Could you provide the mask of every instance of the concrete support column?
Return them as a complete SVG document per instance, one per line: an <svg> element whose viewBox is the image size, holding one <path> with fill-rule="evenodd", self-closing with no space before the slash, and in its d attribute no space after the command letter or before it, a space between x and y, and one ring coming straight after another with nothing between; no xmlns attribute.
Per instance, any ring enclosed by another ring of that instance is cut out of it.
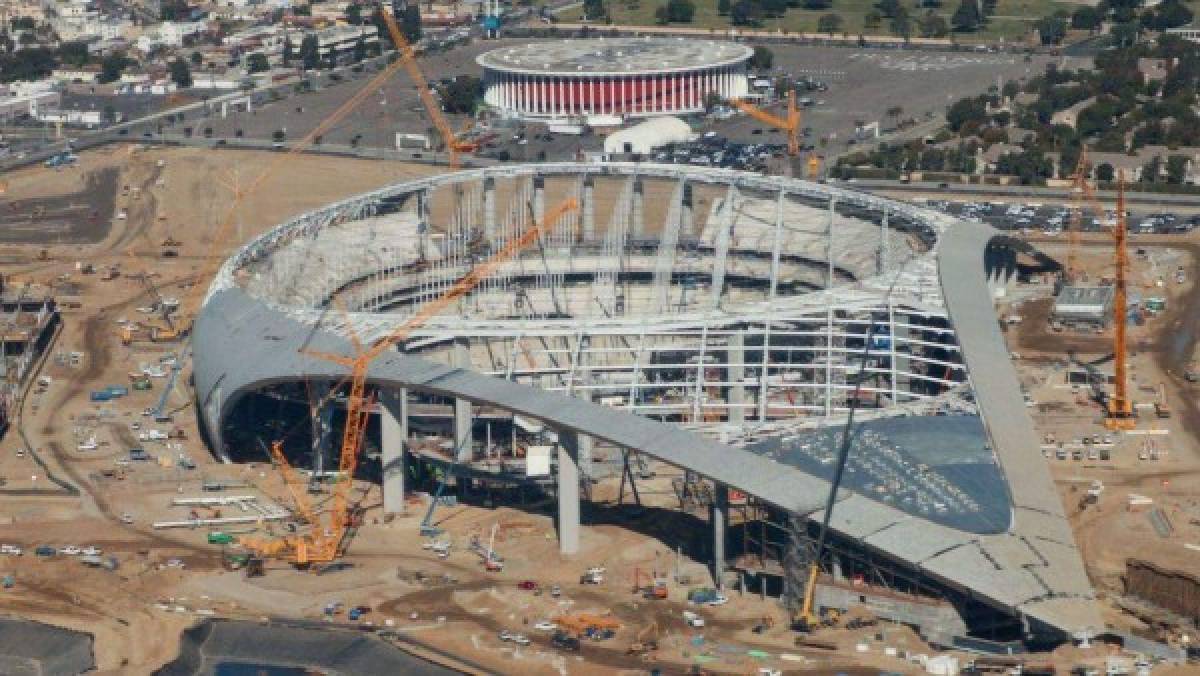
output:
<svg viewBox="0 0 1200 676"><path fill-rule="evenodd" d="M427 259L432 258L432 253L430 250L430 216L432 205L432 191L428 189L418 192L417 197L417 218L418 224L419 242L421 257Z"/></svg>
<svg viewBox="0 0 1200 676"><path fill-rule="evenodd" d="M314 473L321 473L326 471L326 460L330 455L330 450L332 438L332 421L334 409L332 401L326 401L331 389L329 383L313 383L309 390L310 409L312 413L311 420L312 429L311 466Z"/></svg>
<svg viewBox="0 0 1200 676"><path fill-rule="evenodd" d="M710 515L713 539L713 568L712 572L714 585L717 589L723 589L723 574L726 568L726 554L725 550L726 538L726 530L728 519L728 488L722 484L715 484L714 489L714 497Z"/></svg>
<svg viewBox="0 0 1200 676"><path fill-rule="evenodd" d="M745 375L744 354L744 336L741 332L728 336L727 357L727 382L734 383L728 387L727 400L729 406L728 419L730 423L741 423L745 421L745 412L742 406L745 402L745 392L744 379Z"/></svg>
<svg viewBox="0 0 1200 676"><path fill-rule="evenodd" d="M580 505L578 453L578 438L572 433L560 432L560 442L557 448L558 476L557 484L558 502L558 535L561 555L568 556L578 553L580 533Z"/></svg>
<svg viewBox="0 0 1200 676"><path fill-rule="evenodd" d="M453 427L456 461L463 463L470 462L473 457L472 407L470 401L463 399L454 399L454 412ZM469 344L467 340L461 339L456 339L453 344L451 355L451 365L460 368L470 368Z"/></svg>
<svg viewBox="0 0 1200 676"><path fill-rule="evenodd" d="M681 232L690 235L695 235L699 233L693 232L694 226L694 203L693 186L689 183L684 183L683 197L681 205L680 220Z"/></svg>
<svg viewBox="0 0 1200 676"><path fill-rule="evenodd" d="M582 196L582 241L589 242L595 240L595 215L594 192L595 183L593 177L589 175L584 178Z"/></svg>
<svg viewBox="0 0 1200 676"><path fill-rule="evenodd" d="M408 433L408 420L407 389L398 390L381 390L379 394L381 409L381 434L383 486L383 510L385 514L396 514L405 512L404 494L405 490L405 456Z"/></svg>
<svg viewBox="0 0 1200 676"><path fill-rule="evenodd" d="M644 185L641 177L635 177L634 182L632 198L632 209L630 225L631 232L634 239L640 239L644 237L645 233L644 208Z"/></svg>
<svg viewBox="0 0 1200 676"><path fill-rule="evenodd" d="M535 176L533 179L533 211L536 222L540 225L544 223L545 207L545 179L541 176Z"/></svg>
<svg viewBox="0 0 1200 676"><path fill-rule="evenodd" d="M889 212L885 206L882 218L880 232L880 243L877 266L877 274L882 275L885 271L890 253L889 228Z"/></svg>
<svg viewBox="0 0 1200 676"><path fill-rule="evenodd" d="M496 242L497 233L495 182L495 178L489 177L484 179L483 188L483 210L484 232L486 240L493 246Z"/></svg>

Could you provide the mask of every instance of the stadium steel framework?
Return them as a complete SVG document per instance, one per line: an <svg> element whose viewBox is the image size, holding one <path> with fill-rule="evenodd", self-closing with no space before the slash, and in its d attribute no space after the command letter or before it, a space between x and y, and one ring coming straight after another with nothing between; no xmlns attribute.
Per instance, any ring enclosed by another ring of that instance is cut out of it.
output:
<svg viewBox="0 0 1200 676"><path fill-rule="evenodd" d="M572 195L583 205L523 256L504 265L455 309L419 328L402 348L373 364L370 382L380 393L384 510L400 510L413 409L445 400L453 430L449 452L437 459L469 471L497 450L476 439L476 421L487 410L539 421L557 432L556 470L561 551L568 555L578 550L580 476L591 475L608 450L644 454L711 482L714 568L723 579L729 488L754 497L780 516L792 544L784 560L784 584L805 557L806 525L821 516L832 442L859 378L859 425L846 486L833 515L836 553L827 565L832 581L861 568L912 582L903 588L949 601L957 612L923 615L918 603L912 622L942 642L1007 620L1030 640L1052 640L1102 628L1088 579L1048 473L992 308L993 288L1009 280L1013 253L992 229L895 201L832 186L724 170L662 165L547 163L466 171L389 186L296 217L249 243L222 266L194 327L195 384L202 424L217 455L228 460L242 441L228 422L247 394L308 384L317 391L342 377L335 366L304 356L302 348L348 352L352 336L371 341L444 290L477 261L524 229L558 197Z"/></svg>

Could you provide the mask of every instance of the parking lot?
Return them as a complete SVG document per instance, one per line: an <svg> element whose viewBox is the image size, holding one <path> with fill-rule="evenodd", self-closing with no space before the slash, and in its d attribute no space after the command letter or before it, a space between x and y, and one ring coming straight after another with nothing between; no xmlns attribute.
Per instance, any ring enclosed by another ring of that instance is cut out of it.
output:
<svg viewBox="0 0 1200 676"><path fill-rule="evenodd" d="M999 229L1053 237L1061 235L1071 224L1071 208L1061 205L1045 205L1037 203L973 202L958 201L931 200L926 202L927 206L973 221L986 223ZM1187 216L1161 211L1129 210L1127 217L1128 231L1132 234L1186 234L1200 224L1200 216ZM1083 209L1080 221L1080 229L1084 232L1106 232L1110 230L1117 214L1113 209L1107 209L1102 215L1091 209Z"/></svg>

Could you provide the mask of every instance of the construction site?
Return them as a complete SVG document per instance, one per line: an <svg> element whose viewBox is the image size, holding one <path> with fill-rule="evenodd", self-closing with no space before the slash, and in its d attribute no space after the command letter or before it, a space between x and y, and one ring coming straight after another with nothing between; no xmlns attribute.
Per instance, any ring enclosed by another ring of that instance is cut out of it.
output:
<svg viewBox="0 0 1200 676"><path fill-rule="evenodd" d="M35 624L11 630L0 666L70 673L210 673L223 667L320 669L333 673L947 673L1185 673L1200 584L1189 572L1200 538L1195 499L1200 463L1191 386L1199 301L1194 236L1129 236L1124 197L1103 205L1078 171L1067 238L1019 238L913 204L820 182L700 167L630 163L539 163L460 169L477 145L444 122L407 44L392 30L402 56L377 77L407 69L445 141L449 167L305 154L306 146L363 100L355 94L304 141L278 152L105 145L68 166L26 168L6 175L3 218L24 226L5 235L5 367L11 428L0 441L3 610ZM736 100L759 120L788 131L790 164L804 168L794 94L781 117ZM98 210L46 208L99 191ZM1106 232L1082 235L1081 218L1106 219Z"/></svg>

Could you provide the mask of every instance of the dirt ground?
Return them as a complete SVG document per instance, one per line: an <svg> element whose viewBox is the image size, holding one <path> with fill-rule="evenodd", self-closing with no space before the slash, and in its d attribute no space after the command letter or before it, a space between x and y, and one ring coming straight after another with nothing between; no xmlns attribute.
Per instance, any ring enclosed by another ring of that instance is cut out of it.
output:
<svg viewBox="0 0 1200 676"><path fill-rule="evenodd" d="M1023 322L1008 333L1022 382L1033 398L1035 423L1047 442L1042 448L1058 484L1091 580L1107 602L1106 616L1111 623L1161 638L1178 638L1178 632L1152 633L1142 621L1118 610L1116 601L1125 594L1124 575L1127 558L1138 557L1168 568L1194 570L1196 553L1187 546L1200 540L1200 440L1197 435L1200 413L1195 386L1183 376L1195 356L1197 331L1200 326L1200 290L1194 283L1200 273L1200 239L1195 234L1184 237L1133 237L1131 244L1130 292L1145 297L1161 296L1167 300L1167 310L1128 330L1130 391L1138 417L1135 430L1113 433L1103 427L1103 413L1087 388L1065 384L1065 366L1069 355L1111 370L1113 330L1096 333L1051 330L1049 323L1052 302L1045 288L1017 308ZM1115 266L1110 242L1089 236L1083 245L1080 263L1093 280L1112 275ZM1111 436L1110 459L1078 458L1071 452L1077 448L1086 451L1083 438L1099 436L1103 445ZM1167 536L1160 535L1150 521L1150 511L1160 509L1173 527ZM1157 417L1153 405L1163 391L1172 417ZM1098 481L1104 488L1097 502L1088 505L1084 495ZM1037 242L1053 255L1062 253L1062 242ZM1068 458L1058 458L1057 443L1064 442ZM1186 281L1177 284L1174 271L1183 268Z"/></svg>
<svg viewBox="0 0 1200 676"><path fill-rule="evenodd" d="M27 395L20 426L49 471L82 489L80 498L2 495L3 542L23 546L25 556L0 558L0 574L13 574L17 583L0 597L0 611L94 633L100 674L147 673L175 656L180 630L207 614L256 619L265 615L318 618L330 600L373 606L370 623L391 623L429 644L506 673L601 673L645 669L649 663L625 652L637 633L655 619L661 632L657 663L680 666L702 657L716 671L744 673L759 664L744 654L750 648L791 655L789 669L854 671L853 664L904 671L904 663L873 644L870 654L854 655L855 632L844 632L842 656L810 654L795 648L780 614L772 631L752 635L747 628L778 608L772 601L735 597L725 607L701 610L711 624L703 632L687 630L682 618L684 587L672 588L672 600L650 606L630 592L635 568L653 567L661 542L612 524L585 528L582 554L569 561L560 559L550 517L460 506L439 519L456 548L441 562L415 536L423 507L414 503L408 516L382 523L377 486L369 492L367 522L350 549L351 570L319 576L273 565L265 577L249 580L222 567L220 547L206 544L206 529L153 529L152 522L188 519L188 508L169 506L173 498L202 496L205 481L232 484L225 494L251 495L262 501L287 504L285 489L267 465L217 465L198 439L184 370L167 399L175 422L158 426L142 413L157 403L167 379L152 377L152 389L100 404L88 400L91 390L130 382L129 373L154 367L178 349L177 343L120 343L117 320L136 318L151 296L138 277L143 272L162 295L180 298L186 316L197 307L215 266L233 246L296 213L397 180L428 174L430 167L264 153L118 146L83 154L78 165L57 171L38 167L11 174L0 204L3 225L31 219L35 205L47 205L40 217L57 221L0 238L8 284L44 286L73 302L39 372L52 383ZM586 645L581 656L559 654L532 624L566 610L612 610L624 627L615 641ZM53 488L15 428L0 444L0 470L8 490ZM478 558L461 545L496 522L502 525L497 548L510 557L507 569L500 575L484 574ZM32 549L41 545L98 547L121 564L115 572L84 567L74 556L35 557ZM564 586L561 600L517 590L517 582L526 578ZM611 571L605 585L581 587L577 580L585 565L604 565ZM178 426L186 438L162 442L139 441L140 431ZM534 643L523 649L495 638L501 628L528 633ZM452 585L414 583L414 572L455 577ZM99 272L116 265L122 274L108 282L81 269L86 263ZM127 448L145 447L153 462L128 462ZM242 207L230 214L235 190L248 193ZM702 565L684 561L695 579L707 579ZM917 638L900 631L893 642L917 646ZM179 457L191 459L197 469L181 469ZM736 642L742 652L728 652L726 642ZM273 532L270 522L249 527Z"/></svg>
<svg viewBox="0 0 1200 676"><path fill-rule="evenodd" d="M222 568L220 546L206 544L206 529L153 529L152 522L187 519L188 509L169 505L173 498L201 496L204 482L225 482L226 494L251 495L263 503L288 504L284 487L268 465L219 465L198 440L185 369L167 400L175 422L157 426L142 413L157 402L167 379L154 377L151 388L109 402L91 403L88 393L106 385L129 384L129 373L155 366L178 349L177 343L122 345L116 321L136 317L151 295L136 277L143 272L162 294L180 298L183 316L195 312L215 266L238 244L289 216L394 181L427 174L431 168L358 160L246 152L116 146L84 154L77 166L57 171L34 167L11 175L0 201L0 224L38 200L49 205L88 199L112 213L54 212L70 239L50 234L21 245L0 237L0 257L10 284L45 285L78 305L63 308L63 324L39 373L53 382L25 399L20 426L50 471L82 489L80 498L0 495L3 542L25 547L25 557L0 556L0 574L14 574L16 586L0 593L0 611L92 632L100 674L148 673L175 656L180 629L208 614L248 619L270 616L319 618L330 601L372 607L364 622L388 627L502 673L556 674L633 673L657 666L676 674L695 662L720 673L751 673L760 666L813 673L917 673L920 669L887 652L932 652L905 628L834 630L821 637L840 646L834 654L796 648L777 603L734 593L725 607L697 609L708 625L701 631L684 626L686 587L709 583L704 566L685 559L679 565L693 583L672 585L667 601L647 601L631 593L636 571L665 570L673 555L649 526L612 521L584 528L580 554L568 560L559 555L551 518L537 513L463 506L440 510L438 520L453 548L441 561L416 537L424 503L411 502L407 516L382 519L378 487L368 489L366 522L349 549L350 569L321 576L271 564L265 577L250 579ZM1069 505L1078 500L1076 487L1099 476L1109 488L1100 503L1074 515L1093 578L1102 589L1117 589L1125 551L1189 552L1180 544L1195 527L1186 519L1200 466L1185 407L1179 356L1168 363L1168 393L1180 413L1165 422L1171 452L1157 462L1137 461L1137 450L1124 451L1108 466L1052 461ZM586 644L580 655L561 654L533 624L567 611L611 612L622 627L613 641ZM1157 383L1163 368L1153 347L1200 321L1200 312L1183 309L1188 286L1172 287L1169 313L1138 330L1137 383ZM1038 333L1031 318L1012 336L1024 358L1019 363L1039 401L1072 400L1073 393L1055 388L1038 350L1055 359L1061 334ZM6 490L52 487L15 429L0 442L0 476L7 478ZM1157 541L1144 514L1122 511L1128 491L1151 496L1169 511L1179 532L1172 542ZM121 564L116 572L86 568L74 557L35 558L32 549L39 544L97 546ZM1061 406L1039 411L1039 425L1083 430L1095 428L1096 409ZM500 574L487 573L465 545L474 534L484 537L498 524L497 549L509 562ZM657 634L660 648L650 661L625 653L637 636ZM185 437L168 443L139 441L139 431L178 426ZM561 599L516 588L526 578L563 588ZM1118 517L1131 534L1129 544L1113 545L1105 527ZM602 585L579 585L582 569L595 565L608 569ZM533 640L526 648L498 640L499 630L521 631ZM672 507L670 492L647 485L643 496L652 503ZM121 275L109 282L81 270L84 262L100 270L119 265ZM146 447L154 462L126 462L131 447ZM750 630L769 615L774 627L756 635ZM1188 253L1191 280L1200 274L1195 253ZM279 529L268 522L247 526L264 534ZM110 200L95 193L104 181L114 193ZM612 486L598 486L596 499L611 498ZM237 192L247 193L242 207L230 213ZM1120 447L1132 450L1140 440L1129 434ZM749 649L761 649L770 659L748 658ZM192 471L179 466L180 455L197 465ZM1082 347L1102 352L1095 340Z"/></svg>

